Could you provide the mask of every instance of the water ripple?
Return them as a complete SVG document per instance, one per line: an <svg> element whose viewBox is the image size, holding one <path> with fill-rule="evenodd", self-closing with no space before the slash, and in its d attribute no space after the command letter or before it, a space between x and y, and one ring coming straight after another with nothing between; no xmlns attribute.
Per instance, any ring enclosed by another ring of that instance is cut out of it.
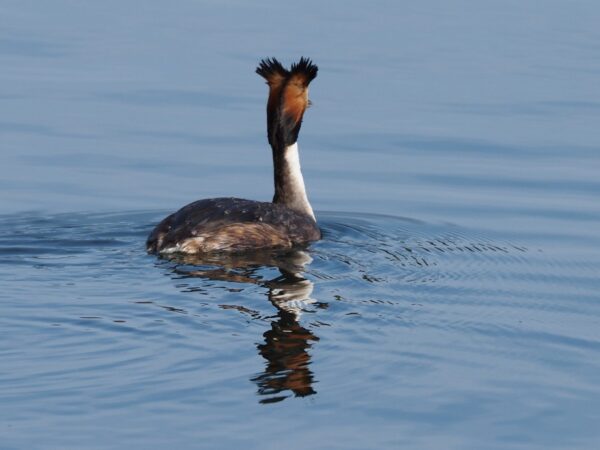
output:
<svg viewBox="0 0 600 450"><path fill-rule="evenodd" d="M3 404L17 404L35 418L48 414L67 417L77 415L80 398L86 397L101 415L123 408L181 411L202 404L219 415L231 398L244 399L242 408L252 411L251 404L272 405L304 398L336 403L346 397L362 406L368 397L390 409L393 402L409 401L416 392L429 392L444 379L457 387L467 383L483 395L488 408L493 408L500 382L518 391L526 384L543 383L557 395L594 395L593 376L600 368L598 280L595 274L599 264L593 253L562 254L483 231L389 216L342 213L319 213L324 239L307 249L284 253L263 252L244 256L160 259L144 253L144 238L162 212L45 215L25 214L0 217L0 276L3 281L0 305L0 329L13 338L0 346L4 366L12 369L0 375L0 383L7 388L0 397ZM559 381L566 376L562 360L579 370L570 377L580 390L575 394ZM432 413L442 400L424 396L421 407ZM539 401L551 400L547 391L539 391ZM207 414L195 409L200 419L211 420ZM446 405L457 407L456 400L446 399ZM536 415L540 408L523 405Z"/></svg>

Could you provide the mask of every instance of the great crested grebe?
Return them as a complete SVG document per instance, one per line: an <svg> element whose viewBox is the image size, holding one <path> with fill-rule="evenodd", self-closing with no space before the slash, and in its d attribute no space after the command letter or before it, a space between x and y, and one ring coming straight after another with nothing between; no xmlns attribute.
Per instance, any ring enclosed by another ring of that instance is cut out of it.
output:
<svg viewBox="0 0 600 450"><path fill-rule="evenodd" d="M270 248L286 249L306 244L321 239L321 232L317 225L315 216L307 197L299 160L297 140L305 110L309 106L308 87L317 74L318 68L310 59L303 57L288 70L274 58L262 60L255 71L265 79L270 89L267 104L267 121L268 141L272 149L274 170L275 193L272 203L233 198L219 198L199 200L189 204L164 219L156 226L147 239L147 251L159 253L191 253L195 254L224 252L233 253Z"/></svg>

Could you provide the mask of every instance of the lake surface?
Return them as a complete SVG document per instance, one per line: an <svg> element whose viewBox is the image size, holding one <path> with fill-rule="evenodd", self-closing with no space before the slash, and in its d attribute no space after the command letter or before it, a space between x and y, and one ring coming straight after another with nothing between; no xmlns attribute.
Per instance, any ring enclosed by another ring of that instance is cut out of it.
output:
<svg viewBox="0 0 600 450"><path fill-rule="evenodd" d="M591 449L600 446L600 148L600 6L593 1L504 2L336 3L178 2L176 8L156 1L85 4L61 0L54 2L4 2L0 9L0 284L0 449L240 448ZM272 194L271 157L265 130L266 87L253 71L261 57L275 56L288 64L304 54L320 65L299 141L305 180L325 238L308 249L287 254L260 253L243 257L159 259L144 252L146 235L163 216L195 199L228 195L268 201Z"/></svg>

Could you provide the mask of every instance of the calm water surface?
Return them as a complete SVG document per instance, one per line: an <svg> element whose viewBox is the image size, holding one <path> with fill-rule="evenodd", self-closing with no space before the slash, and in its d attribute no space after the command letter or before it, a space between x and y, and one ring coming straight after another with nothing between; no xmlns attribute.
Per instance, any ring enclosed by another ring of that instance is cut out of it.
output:
<svg viewBox="0 0 600 450"><path fill-rule="evenodd" d="M0 103L0 449L318 448L593 449L600 447L600 180L600 85L600 6L591 1L507 2L422 2L417 6L394 2L287 5L180 1L175 9L158 2L106 2L84 5L63 0L56 2L5 2L0 8ZM288 63L302 54L311 56L322 68L310 91L314 106L307 112L300 140L305 177L325 238L307 250L284 254L261 253L228 259L159 259L144 252L144 240L155 223L171 211L197 198L232 195L262 200L271 198L271 165L264 127L265 86L252 71L260 58L273 55Z"/></svg>

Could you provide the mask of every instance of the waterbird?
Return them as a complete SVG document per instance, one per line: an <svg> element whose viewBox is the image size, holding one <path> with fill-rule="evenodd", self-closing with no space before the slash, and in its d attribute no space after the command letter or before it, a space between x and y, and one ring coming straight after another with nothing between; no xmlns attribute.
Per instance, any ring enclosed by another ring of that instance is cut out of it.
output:
<svg viewBox="0 0 600 450"><path fill-rule="evenodd" d="M287 70L276 58L267 58L260 61L256 73L265 79L269 89L267 104L267 130L268 142L272 150L274 174L274 196L272 202L263 202L232 197L204 199L190 203L162 220L149 235L146 243L148 252L162 254L179 253L188 254L239 253L273 248L288 249L306 245L321 238L321 232L317 224L315 215L308 199L299 159L298 138L304 114L310 103L308 96L309 84L317 76L318 68L309 58L302 57Z"/></svg>

